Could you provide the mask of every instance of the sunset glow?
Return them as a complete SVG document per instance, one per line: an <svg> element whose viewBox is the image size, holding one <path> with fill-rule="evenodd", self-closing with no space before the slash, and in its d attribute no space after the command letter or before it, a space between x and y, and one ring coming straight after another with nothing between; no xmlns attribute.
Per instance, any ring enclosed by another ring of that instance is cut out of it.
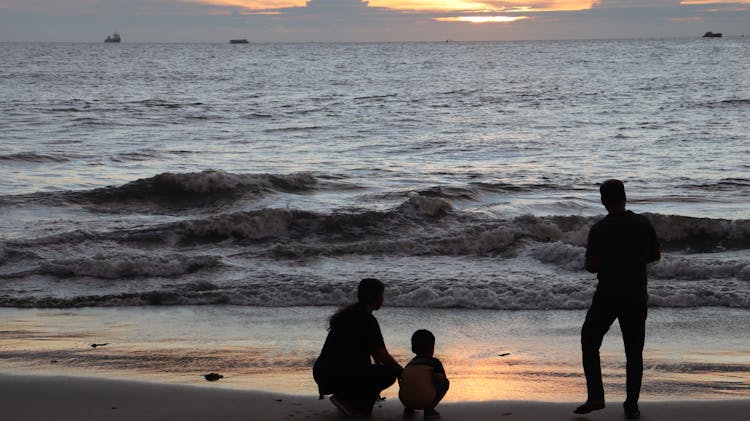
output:
<svg viewBox="0 0 750 421"><path fill-rule="evenodd" d="M483 23L509 23L529 18L525 16L462 16L460 17L453 17L437 18L434 20L445 22L454 22Z"/></svg>
<svg viewBox="0 0 750 421"><path fill-rule="evenodd" d="M501 10L503 8L494 7L491 3L479 1L463 0L448 0L444 1L428 0L408 0L404 1L394 0L370 0L369 5L375 7L382 7L397 10L441 11L479 11L484 12Z"/></svg>
<svg viewBox="0 0 750 421"><path fill-rule="evenodd" d="M587 10L598 4L600 0L551 0L547 1L533 0L508 0L500 2L490 1L456 0L369 0L361 3L374 8L384 8L396 10L427 11L495 12L535 12L558 11L574 11ZM299 7L314 7L306 0L179 0L185 2L227 7L235 7L252 10L265 9L277 9ZM344 3L356 6L357 0L352 0Z"/></svg>
<svg viewBox="0 0 750 421"><path fill-rule="evenodd" d="M234 7L252 10L275 9L298 7L305 7L308 2L304 0L179 0L188 3L204 4L208 5L228 7Z"/></svg>
<svg viewBox="0 0 750 421"><path fill-rule="evenodd" d="M600 0L551 0L547 1L533 0L508 0L499 2L493 1L449 0L444 1L432 0L370 0L369 5L375 7L383 7L400 10L447 11L497 12L533 12L556 11L574 11L587 10L598 4Z"/></svg>

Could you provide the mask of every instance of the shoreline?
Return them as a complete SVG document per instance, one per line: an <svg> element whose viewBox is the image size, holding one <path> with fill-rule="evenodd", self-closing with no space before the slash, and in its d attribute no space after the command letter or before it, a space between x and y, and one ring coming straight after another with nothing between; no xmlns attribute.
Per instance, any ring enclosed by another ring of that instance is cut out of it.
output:
<svg viewBox="0 0 750 421"><path fill-rule="evenodd" d="M174 385L132 381L73 377L23 376L0 374L0 406L3 410L4 419L15 420L128 420L133 419L148 420L178 419L185 421L210 419L233 420L274 420L278 419L339 420L344 418L332 404L313 395L305 396L246 390L215 389L209 386ZM479 402L459 402L441 403L438 407L443 419L480 420L494 418L513 420L565 419L618 420L623 419L619 402L611 401L606 409L583 416L576 416L572 411L579 402L503 401L494 400ZM734 400L647 401L641 403L642 419L677 420L681 421L719 419L726 421L745 420L750 408L750 398ZM398 400L390 398L376 405L370 420L400 420L403 407Z"/></svg>
<svg viewBox="0 0 750 421"><path fill-rule="evenodd" d="M317 389L309 370L325 338L325 320L334 309L312 307L282 308L215 307L107 308L55 310L0 310L0 318L6 321L0 336L0 373L25 376L30 375L116 379L238 390L259 390L293 396L313 395ZM515 401L575 402L585 395L585 381L580 363L580 324L584 312L558 311L505 311L383 308L377 314L389 351L400 361L410 360L409 335L418 328L428 327L437 337L436 356L444 362L452 387L444 402ZM721 309L695 310L654 310L649 316L649 339L644 353L645 365L642 401L677 400L729 400L750 396L746 325L750 322L750 312ZM620 334L615 324L601 347L605 387L611 397L624 396L624 358ZM215 371L225 376L220 382L208 384L202 375ZM382 392L389 399L396 399L395 387ZM94 348L90 344L108 344Z"/></svg>

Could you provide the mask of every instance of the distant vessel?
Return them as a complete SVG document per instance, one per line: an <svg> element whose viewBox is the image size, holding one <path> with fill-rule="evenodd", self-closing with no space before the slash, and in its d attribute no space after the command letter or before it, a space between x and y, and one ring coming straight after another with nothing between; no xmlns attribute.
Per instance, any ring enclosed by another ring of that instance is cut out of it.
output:
<svg viewBox="0 0 750 421"><path fill-rule="evenodd" d="M722 33L715 33L708 31L710 32L706 32L703 36L705 38L722 37Z"/></svg>
<svg viewBox="0 0 750 421"><path fill-rule="evenodd" d="M111 36L108 36L105 40L106 43L119 43L121 42L121 38L118 32L114 32Z"/></svg>
<svg viewBox="0 0 750 421"><path fill-rule="evenodd" d="M248 40L246 39L232 39L231 41L230 39L230 44L248 44Z"/></svg>

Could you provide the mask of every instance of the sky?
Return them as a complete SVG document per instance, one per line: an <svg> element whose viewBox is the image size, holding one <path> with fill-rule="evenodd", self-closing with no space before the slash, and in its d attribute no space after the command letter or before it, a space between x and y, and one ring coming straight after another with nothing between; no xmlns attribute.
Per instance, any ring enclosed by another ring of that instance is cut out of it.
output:
<svg viewBox="0 0 750 421"><path fill-rule="evenodd" d="M750 35L750 0L720 1L712 0L383 0L26 0L0 0L0 42L21 41L100 42L109 34L117 30L126 42L226 42L230 39L245 38L252 42L312 42L513 40L699 37L706 31L721 32L726 36Z"/></svg>

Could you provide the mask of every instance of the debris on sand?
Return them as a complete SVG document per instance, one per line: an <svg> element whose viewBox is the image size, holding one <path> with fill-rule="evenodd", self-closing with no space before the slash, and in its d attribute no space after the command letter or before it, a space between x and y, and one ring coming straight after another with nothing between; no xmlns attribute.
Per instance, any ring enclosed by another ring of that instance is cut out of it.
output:
<svg viewBox="0 0 750 421"><path fill-rule="evenodd" d="M204 377L207 381L212 382L217 381L220 379L224 378L224 376L220 374L211 372L213 373L211 373L204 375Z"/></svg>

